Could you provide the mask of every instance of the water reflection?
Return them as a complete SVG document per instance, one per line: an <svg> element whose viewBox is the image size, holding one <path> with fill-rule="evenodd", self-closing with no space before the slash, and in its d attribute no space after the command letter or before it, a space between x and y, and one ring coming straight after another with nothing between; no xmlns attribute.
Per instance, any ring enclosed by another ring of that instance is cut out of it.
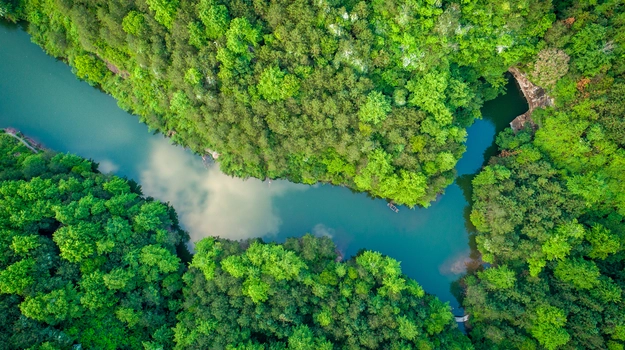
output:
<svg viewBox="0 0 625 350"><path fill-rule="evenodd" d="M148 161L140 174L139 178L144 194L169 202L175 207L182 224L190 233L191 241L195 242L206 236L218 236L231 239L240 239L271 236L278 233L282 221L275 211L273 199L289 192L305 191L309 187L282 181L273 181L270 185L255 179L241 180L223 174L216 166L204 167L198 157L159 140L151 140L150 145L150 153Z"/></svg>
<svg viewBox="0 0 625 350"><path fill-rule="evenodd" d="M439 271L442 275L449 276L455 276L460 275L465 273L467 269L467 265L471 264L472 260L471 255L471 250L468 249L457 255L450 257L446 260L439 267Z"/></svg>
<svg viewBox="0 0 625 350"><path fill-rule="evenodd" d="M312 230L312 234L313 234L318 237L327 237L331 238L335 237L336 233L336 230L321 223L315 225Z"/></svg>
<svg viewBox="0 0 625 350"><path fill-rule="evenodd" d="M106 174L110 173L114 173L118 171L120 167L119 166L119 165L108 159L102 159L98 161L98 170L102 173Z"/></svg>

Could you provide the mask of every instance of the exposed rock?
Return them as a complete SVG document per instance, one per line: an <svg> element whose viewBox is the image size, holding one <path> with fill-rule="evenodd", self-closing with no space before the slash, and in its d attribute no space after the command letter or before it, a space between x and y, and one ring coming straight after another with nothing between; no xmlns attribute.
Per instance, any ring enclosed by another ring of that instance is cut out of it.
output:
<svg viewBox="0 0 625 350"><path fill-rule="evenodd" d="M511 127L515 133L524 128L526 124L530 125L534 131L537 127L531 117L532 112L537 108L543 108L549 106L554 106L554 100L549 96L543 88L534 84L522 73L516 67L511 67L508 71L513 75L523 94L529 106L529 110L523 114L514 119L510 124Z"/></svg>
<svg viewBox="0 0 625 350"><path fill-rule="evenodd" d="M121 70L110 62L106 60L104 60L105 63L108 69L115 74L120 76L124 79L127 79L130 75L129 71Z"/></svg>
<svg viewBox="0 0 625 350"><path fill-rule="evenodd" d="M216 160L220 155L219 153L208 148L207 148L204 150L208 153L207 154L211 155L212 158Z"/></svg>

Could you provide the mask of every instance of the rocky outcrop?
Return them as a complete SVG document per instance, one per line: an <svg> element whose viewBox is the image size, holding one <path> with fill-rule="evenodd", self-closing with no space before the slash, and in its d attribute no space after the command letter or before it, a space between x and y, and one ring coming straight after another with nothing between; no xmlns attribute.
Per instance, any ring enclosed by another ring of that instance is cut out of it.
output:
<svg viewBox="0 0 625 350"><path fill-rule="evenodd" d="M511 67L508 71L513 75L523 94L529 106L528 111L514 119L510 124L515 133L522 129L527 125L531 125L532 129L536 130L537 126L534 122L531 117L532 112L537 108L542 108L554 105L554 100L546 92L543 88L534 84L521 72L516 67Z"/></svg>
<svg viewBox="0 0 625 350"><path fill-rule="evenodd" d="M103 60L105 63L108 70L117 75L123 78L124 79L128 79L126 78L130 77L130 73L127 71L119 69L119 68L110 62L106 60Z"/></svg>
<svg viewBox="0 0 625 350"><path fill-rule="evenodd" d="M206 148L205 151L209 155L215 160L219 158L220 155L221 154L208 148Z"/></svg>

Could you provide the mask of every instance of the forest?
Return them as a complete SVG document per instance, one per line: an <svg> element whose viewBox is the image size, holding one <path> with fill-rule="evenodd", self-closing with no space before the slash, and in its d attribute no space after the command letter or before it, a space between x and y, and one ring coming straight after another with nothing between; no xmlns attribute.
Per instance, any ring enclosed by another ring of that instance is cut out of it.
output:
<svg viewBox="0 0 625 350"><path fill-rule="evenodd" d="M499 135L497 141L501 152L473 180L474 202L471 219L476 228L475 238L482 257L491 267L465 277L466 294L462 303L473 317L471 337L477 349L602 349L617 350L625 348L625 187L625 50L625 14L622 1L603 1L599 3L576 2L556 9L558 19L545 34L544 47L533 61L524 64L522 68L534 82L543 86L554 99L555 106L535 111L532 117L539 127L535 133L529 128L514 135L510 129Z"/></svg>
<svg viewBox="0 0 625 350"><path fill-rule="evenodd" d="M96 164L74 156L46 153L34 155L13 140L1 136L0 173L0 309L0 346L8 348L68 348L78 343L87 348L137 348L326 349L335 348L442 349L625 349L625 5L622 0L414 1L410 0L336 1L157 0L135 1L0 0L0 16L12 22L25 21L33 40L49 53L70 63L76 75L115 97L122 108L138 115L141 121L199 154L215 154L223 172L239 177L282 178L309 184L328 182L411 206L426 206L455 179L455 165L465 149L466 128L479 117L481 104L503 92L504 72L514 66L553 98L553 106L534 110L526 128L516 133L509 129L497 136L499 151L472 180L472 234L481 259L479 267L462 278L460 301L470 317L466 337L455 326L448 307L402 274L397 261L374 252L363 252L348 261L339 262L331 240L311 236L289 239L283 244L209 238L198 243L192 260L184 257L185 233L179 229L173 208L143 196L136 182L98 173ZM107 338L97 336L103 328L112 335Z"/></svg>
<svg viewBox="0 0 625 350"><path fill-rule="evenodd" d="M400 0L353 1L321 0L252 1L248 0L106 0L92 1L0 0L0 15L11 21L27 21L32 40L43 47L48 54L68 61L76 75L114 96L122 108L138 115L149 127L202 155L215 155L223 172L239 177L278 178L309 184L324 182L345 186L410 206L426 206L455 179L455 164L465 151L466 128L479 116L482 103L502 92L505 81L502 74L512 65L539 52L540 39L555 18L547 1L514 0L501 7L500 1L488 0L456 2Z"/></svg>
<svg viewBox="0 0 625 350"><path fill-rule="evenodd" d="M399 261L372 251L361 251L357 256L346 261L339 260L335 244L328 238L309 235L288 239L282 244L266 243L259 239L236 241L209 237L196 243L194 256L190 258L185 243L189 236L179 228L174 208L142 195L140 187L132 181L99 173L95 163L70 154L58 154L48 151L35 154L13 138L0 133L0 315L0 348L5 349L293 349L307 350L328 349L472 349L470 341L457 327L449 305L426 293L418 283L402 274Z"/></svg>

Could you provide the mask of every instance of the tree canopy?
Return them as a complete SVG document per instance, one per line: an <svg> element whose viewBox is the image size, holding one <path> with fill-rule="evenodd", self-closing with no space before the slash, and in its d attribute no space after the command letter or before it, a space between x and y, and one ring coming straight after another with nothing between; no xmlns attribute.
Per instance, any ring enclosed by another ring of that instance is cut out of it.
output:
<svg viewBox="0 0 625 350"><path fill-rule="evenodd" d="M57 154L47 151L34 154L15 139L0 133L0 314L0 349L73 349L78 348L115 349L334 349L379 349L472 349L470 342L456 327L449 305L426 293L418 283L402 274L399 262L376 252L364 251L344 263L337 258L336 248L330 239L308 235L289 239L283 244L265 243L259 239L236 241L209 237L197 242L195 254L188 265L183 244L188 236L178 228L175 211L166 205L141 195L140 187L131 181L97 172L97 164L70 154Z"/></svg>
<svg viewBox="0 0 625 350"><path fill-rule="evenodd" d="M465 150L466 128L479 116L483 101L493 98L504 86L502 75L508 67L537 53L541 35L548 29L554 17L549 2L535 0L493 1L435 1L391 0L361 1L291 0L269 1L221 0L77 1L0 0L6 19L27 21L31 38L50 54L67 60L77 75L116 97L121 107L140 116L141 121L202 155L218 151L222 171L239 177L280 178L311 184L321 181L343 185L407 205L427 205L455 178L454 166ZM382 170L369 165L383 156L389 165ZM357 179L364 176L371 178L365 183Z"/></svg>
<svg viewBox="0 0 625 350"><path fill-rule="evenodd" d="M457 330L449 306L426 294L416 282L401 274L399 262L376 252L364 251L355 258L346 262L338 262L334 244L329 238L317 238L307 235L301 238L289 238L283 245L265 244L259 241L236 242L209 238L200 241L190 269L183 277L185 282L183 311L179 313L174 335L179 349L198 349L227 347L263 349L268 342L275 348L306 349L330 349L334 348L355 349L405 348L432 349L471 349L470 341Z"/></svg>
<svg viewBox="0 0 625 350"><path fill-rule="evenodd" d="M26 20L33 39L50 54L68 61L79 77L115 96L121 107L136 114L150 126L200 154L219 154L222 171L239 177L280 178L311 184L320 181L343 185L403 204L425 206L453 180L455 164L464 151L466 128L480 115L479 106L502 91L504 72L513 65L554 98L554 105L531 113L538 130L506 131L496 137L501 152L473 179L472 219L477 247L486 265L465 277L462 303L471 315L470 334L473 346L482 349L625 349L625 58L625 17L622 0L564 1L512 0L423 1L403 0L344 1L324 0L271 1L223 0L74 1L0 0L0 17L13 21ZM209 239L198 243L198 251L187 270L174 252L181 239L172 209L142 196L134 183L96 173L94 164L71 155L31 154L14 143L2 139L0 235L0 307L7 316L0 321L0 342L11 347L86 345L95 347L264 348L462 348L472 346L453 328L448 309L400 273L397 261L368 251L347 262L337 262L330 241L307 236L280 244ZM96 337L100 329L113 330L108 340Z"/></svg>
<svg viewBox="0 0 625 350"><path fill-rule="evenodd" d="M473 181L475 202L470 218L477 228L476 242L484 260L493 266L465 278L466 292L464 304L473 317L471 336L476 347L488 349L623 349L625 345L625 199L625 145L623 97L625 77L623 9L620 1L601 1L597 3L580 3L558 8L559 19L545 35L546 48L531 62L522 67L530 78L542 85L555 100L555 107L535 110L532 116L539 128L535 135L530 128L515 135L509 129L497 137L502 154L492 159Z"/></svg>
<svg viewBox="0 0 625 350"><path fill-rule="evenodd" d="M3 316L0 320L0 347L4 349L66 349L77 343L86 348L112 349L127 348L169 348L173 346L173 328L180 300L184 267L176 252L176 247L187 236L177 228L175 213L162 203L142 198L136 184L117 177L97 173L95 164L75 155L46 152L35 154L14 139L0 134L0 309Z"/></svg>

